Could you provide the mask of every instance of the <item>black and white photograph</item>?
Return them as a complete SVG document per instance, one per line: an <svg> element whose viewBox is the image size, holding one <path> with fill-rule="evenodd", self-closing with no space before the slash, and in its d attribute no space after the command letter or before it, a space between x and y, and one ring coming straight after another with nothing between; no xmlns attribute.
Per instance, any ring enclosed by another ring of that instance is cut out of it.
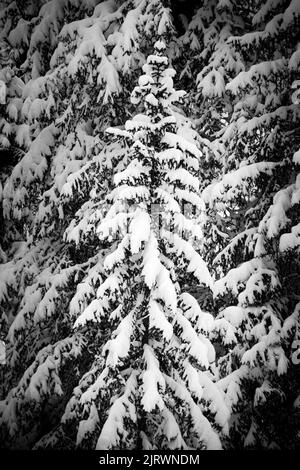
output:
<svg viewBox="0 0 300 470"><path fill-rule="evenodd" d="M224 457L234 451L300 451L300 0L0 0L0 451L72 451L75 459L79 451L96 451L98 470L102 465L123 468L186 464L201 468L202 451L223 450Z"/></svg>

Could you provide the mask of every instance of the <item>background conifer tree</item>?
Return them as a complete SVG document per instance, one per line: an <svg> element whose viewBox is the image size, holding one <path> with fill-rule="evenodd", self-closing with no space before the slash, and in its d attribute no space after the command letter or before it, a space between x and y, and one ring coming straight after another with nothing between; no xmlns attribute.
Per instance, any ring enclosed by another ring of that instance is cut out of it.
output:
<svg viewBox="0 0 300 470"><path fill-rule="evenodd" d="M217 320L226 319L231 326L220 339L224 347L224 352L218 362L222 378L221 383L227 393L227 403L231 403L232 413L230 446L279 447L294 447L298 445L298 412L299 381L296 377L299 367L293 361L293 341L299 334L298 292L299 262L295 240L298 212L297 189L297 153L299 146L299 102L296 98L295 82L299 77L299 50L297 46L300 14L299 2L258 2L252 6L250 18L252 25L248 32L227 38L225 46L240 58L241 71L225 81L223 90L233 107L228 120L218 134L218 142L224 149L221 174L202 193L212 212L212 221L221 220L224 248L216 253L214 264L219 280L215 283L214 296L218 313Z"/></svg>

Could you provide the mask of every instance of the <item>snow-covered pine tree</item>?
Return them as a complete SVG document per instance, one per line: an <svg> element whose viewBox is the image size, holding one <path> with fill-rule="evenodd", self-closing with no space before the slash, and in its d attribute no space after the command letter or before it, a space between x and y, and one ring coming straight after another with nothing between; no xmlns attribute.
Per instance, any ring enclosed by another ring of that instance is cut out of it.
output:
<svg viewBox="0 0 300 470"><path fill-rule="evenodd" d="M93 301L100 285L104 283L107 275L102 268L106 244L95 235L95 222L103 210L102 205L105 192L110 191L112 171L122 172L128 153L125 143L101 141L103 126L107 123L100 117L105 113L113 124L121 124L122 116L117 110L124 110L130 82L128 78L143 60L141 52L153 42L156 30L165 35L172 30L170 11L159 1L137 1L133 2L101 2L93 8L90 2L45 2L42 13L34 7L29 14L24 3L25 30L24 22L8 21L5 26L12 54L20 47L20 40L27 38L22 44L26 58L23 66L16 69L16 74L24 79L19 114L27 126L20 145L26 152L5 182L3 204L6 222L17 221L23 226L23 237L6 250L6 263L1 266L1 326L6 338L6 365L4 371L5 380L1 392L1 444L9 448L70 447L76 445L78 417L80 421L79 437L86 426L96 424L95 434L79 445L91 447L99 427L91 405L91 420L86 423L87 406L80 406L73 427L71 418L60 424L66 405L78 380L83 377L80 386L87 387L105 364L98 353L111 332L111 324L102 330L97 324L73 332L72 322ZM220 414L222 399L216 407L209 399L210 380L203 372L201 380L207 380L203 391L202 408L212 422L216 421L220 427L225 426L226 409ZM41 59L36 52L41 42L49 44ZM193 309L188 309L196 323L199 310L196 303ZM83 96L95 96L94 102L81 103L79 98ZM184 133L185 124L181 118L177 135ZM172 431L168 429L166 440L172 441ZM118 97L123 94L125 100L118 107ZM71 242L62 236L72 232ZM211 430L212 439L219 440ZM177 269L182 272L183 262ZM68 25L70 19L78 20Z"/></svg>
<svg viewBox="0 0 300 470"><path fill-rule="evenodd" d="M223 221L223 232L229 234L229 229L233 228L225 248L217 254L214 264L220 279L215 283L214 294L218 314L216 322L228 321L219 339L224 348L218 361L221 378L219 384L227 394L226 401L232 412L229 447L296 448L299 444L299 366L293 360L295 340L299 338L299 260L297 227L299 215L298 188L298 163L300 106L292 87L299 77L299 48L297 44L299 36L300 6L298 1L270 2L253 3L251 30L245 34L228 37L226 45L241 57L242 70L225 85L233 106L230 121L219 133L218 140L224 147L224 174L204 190L203 196L216 218ZM227 221L234 218L235 222L229 226Z"/></svg>
<svg viewBox="0 0 300 470"><path fill-rule="evenodd" d="M108 207L105 217L101 219L100 211L93 216L100 240L112 242L111 251L105 258L103 265L108 277L99 286L96 297L84 310L74 324L78 332L96 328L101 330L103 343L96 355L93 367L81 380L66 408L62 422L65 429L75 429L77 446L101 449L142 448L146 449L165 448L203 448L216 449L222 446L217 432L226 431L228 414L222 396L213 382L215 351L207 336L214 323L213 316L202 311L191 295L181 292L180 265L184 264L188 273L196 277L197 281L211 287L211 277L203 261L191 243L192 238L201 239L201 232L193 220L183 213L183 205L200 206L201 202L197 194L199 186L197 175L200 153L196 145L177 134L176 120L172 114L172 103L181 99L184 93L173 90L174 70L169 68L163 40L155 43L155 53L148 57L144 72L132 94L132 102L144 111L125 123L125 129L110 128L106 131L115 139L121 139L128 148L123 170L114 175L114 188L105 201ZM68 232L68 238L72 240L74 228Z"/></svg>

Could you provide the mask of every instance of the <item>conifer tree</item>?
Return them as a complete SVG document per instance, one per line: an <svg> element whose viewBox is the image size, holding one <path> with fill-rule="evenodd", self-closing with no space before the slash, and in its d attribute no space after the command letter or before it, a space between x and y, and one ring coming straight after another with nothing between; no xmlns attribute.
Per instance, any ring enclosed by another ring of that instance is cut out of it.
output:
<svg viewBox="0 0 300 470"><path fill-rule="evenodd" d="M180 291L179 264L185 264L187 270L201 283L211 287L211 278L203 261L187 238L202 238L198 226L182 212L183 203L199 204L197 173L200 153L196 146L176 133L176 121L172 115L171 105L182 97L182 92L174 92L172 77L174 73L168 66L164 42L158 41L155 45L155 54L148 57L144 72L132 94L132 102L145 111L125 123L125 130L110 128L106 131L126 144L127 150L122 169L114 177L115 186L105 201L110 205L102 221L97 214L92 215L101 241L113 241L111 252L106 256L103 264L107 277L97 290L97 296L83 311L74 324L77 330L99 328L103 332L102 344L91 371L84 376L67 406L62 422L64 426L77 427L76 446L101 449L116 448L219 448L221 444L217 431L226 430L227 412L222 397L213 381L214 348L207 338L208 330L213 328L213 317L200 309L196 301L188 294ZM68 232L68 239L76 238L77 226ZM162 206L161 212L157 213L157 207ZM161 215L161 225L157 219Z"/></svg>
<svg viewBox="0 0 300 470"><path fill-rule="evenodd" d="M225 150L222 174L204 190L203 195L214 216L220 220L227 239L224 249L216 253L214 264L219 280L215 283L214 296L218 313L217 321L225 319L228 323L220 339L224 349L218 362L222 379L219 384L226 391L232 414L229 446L293 448L299 445L299 417L297 398L299 394L298 367L293 362L293 340L298 338L299 324L298 296L299 260L295 240L297 229L297 153L299 146L299 107L292 87L299 74L299 51L297 47L300 13L299 2L258 2L251 14L252 28L245 34L227 38L227 46L240 56L243 69L224 86L233 106L229 121L219 133L218 140Z"/></svg>
<svg viewBox="0 0 300 470"><path fill-rule="evenodd" d="M126 73L133 72L123 61L124 46L132 44L126 37L130 30L121 26L118 18L125 22L139 21L137 38L144 41L143 28L147 24L147 34L152 35L156 24L167 38L170 27L170 12L160 2L137 2L132 12L127 1L116 10L112 9L112 2L100 3L89 25L83 20L62 29L60 43L44 64L50 64L48 75L32 77L32 72L28 72L22 97L30 126L27 152L6 180L3 204L7 220L19 219L27 231L27 238L13 251L9 251L1 286L2 323L6 338L7 360L1 406L1 441L11 448L54 447L96 447L104 422L98 422L97 397L86 404L81 402L81 391L91 386L112 358L109 354L106 359L100 354L118 342L113 337L119 334L118 325L140 286L147 309L146 290L151 291L149 285L140 283L133 287L131 297L124 293L124 305L110 318L110 309L116 300L112 291L112 299L104 299L103 307L107 314L102 323L88 322L88 327L71 328L77 316L94 308L98 290L113 279L114 270L102 267L112 240L96 235L97 222L105 214L104 195L111 192L112 175L126 170L131 147L130 134L120 143L103 135L103 127L108 122L99 120L104 111L113 124L118 123L118 97L125 83ZM159 306L159 298L151 303L152 323L157 315L175 315L175 305L179 301L175 330L183 333L182 349L192 350L190 374L185 376L182 363L176 364L176 373L169 377L161 398L157 395L159 406L154 413L165 425L177 422L165 402L171 410L178 404L184 409L183 420L160 431L155 438L151 433L152 412L143 408L140 395L136 414L139 425L130 423L130 437L126 446L181 447L220 447L217 432L226 427L226 415L221 396L212 384L214 350L204 335L197 339L197 322L201 312L187 295L185 301L180 298L179 283L184 275L185 257L192 277L194 271L200 276L196 261L191 260L195 252L177 238L182 260L175 269L171 245L169 257L154 246L161 275L172 288L171 304ZM197 180L183 167L184 185L179 187L173 205L175 227L191 231L191 222L180 216L176 204L185 199L193 205L200 203L196 193ZM156 356L134 330L139 342L133 337L128 360L141 352L141 360L127 385L134 380L147 384L147 367L158 369ZM186 147L176 149L178 162L173 162L174 181L168 182L171 188L179 175L177 167L185 166L180 155L192 149L186 165L196 172L197 148L184 140ZM166 115L167 99L162 108L163 130L153 128L149 135L156 143L157 148L166 128L175 129L174 119ZM82 106L78 101L80 86L84 82L86 98L99 96L99 107ZM170 341L171 326L166 316L167 339L152 325L151 334L164 344ZM112 382L120 393L125 384L122 373L117 370ZM202 381L202 397L188 383L196 379L197 373ZM171 360L179 361L177 341L173 352L162 368L165 373ZM137 49L128 51L130 63L137 57L136 66L143 60ZM187 309L193 317L192 325L182 317L181 309ZM121 440L109 445L124 448L125 433ZM38 21L36 32L43 33L45 22ZM146 319L138 323L141 329L150 330ZM150 116L155 108L150 101L145 104ZM183 119L179 121L178 135L184 134ZM69 54L67 63L62 62L62 49ZM199 440L200 425L208 432ZM166 89L173 94L171 76ZM177 143L172 141L164 144L170 150ZM111 412L107 403L102 419ZM201 345L203 352L202 359L196 358ZM31 63L32 46L25 66ZM172 222L171 213L166 218L165 224ZM162 387L162 377L153 387ZM104 36L95 33L100 25ZM144 206L137 193L135 201ZM167 151L165 166L172 153ZM74 388L74 396L65 409ZM212 318L204 314L210 325ZM97 60L103 65L97 69ZM138 306L139 316L143 307ZM145 430L140 432L141 422Z"/></svg>

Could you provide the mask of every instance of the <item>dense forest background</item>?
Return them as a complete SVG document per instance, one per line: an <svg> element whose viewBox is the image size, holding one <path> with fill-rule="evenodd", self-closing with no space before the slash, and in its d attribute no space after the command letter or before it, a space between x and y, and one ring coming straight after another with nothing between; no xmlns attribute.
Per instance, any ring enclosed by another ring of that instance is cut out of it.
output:
<svg viewBox="0 0 300 470"><path fill-rule="evenodd" d="M0 397L0 447L16 449L246 449L300 449L300 2L296 0L14 0L0 0L0 338L2 342ZM159 215L153 213L153 205L163 207ZM160 234L153 228L158 219Z"/></svg>

